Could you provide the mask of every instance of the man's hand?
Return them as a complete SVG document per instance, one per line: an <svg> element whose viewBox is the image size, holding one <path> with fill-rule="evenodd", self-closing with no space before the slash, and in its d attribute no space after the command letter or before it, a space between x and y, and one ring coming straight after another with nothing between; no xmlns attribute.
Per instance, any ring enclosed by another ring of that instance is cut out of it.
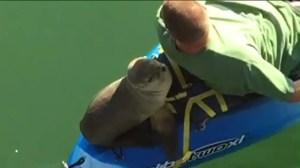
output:
<svg viewBox="0 0 300 168"><path fill-rule="evenodd" d="M294 87L295 91L293 96L291 100L288 101L291 102L300 102L300 80L298 80L294 82Z"/></svg>

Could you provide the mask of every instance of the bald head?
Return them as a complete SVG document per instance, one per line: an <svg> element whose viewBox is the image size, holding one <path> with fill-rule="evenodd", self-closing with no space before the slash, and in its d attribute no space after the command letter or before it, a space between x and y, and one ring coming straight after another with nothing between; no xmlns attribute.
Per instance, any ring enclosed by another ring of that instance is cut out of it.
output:
<svg viewBox="0 0 300 168"><path fill-rule="evenodd" d="M206 36L209 30L209 20L208 16L206 12L205 6L194 0L183 1L165 0L161 12L162 18L164 21L166 27L169 31L173 38L183 43L189 44L193 43Z"/></svg>

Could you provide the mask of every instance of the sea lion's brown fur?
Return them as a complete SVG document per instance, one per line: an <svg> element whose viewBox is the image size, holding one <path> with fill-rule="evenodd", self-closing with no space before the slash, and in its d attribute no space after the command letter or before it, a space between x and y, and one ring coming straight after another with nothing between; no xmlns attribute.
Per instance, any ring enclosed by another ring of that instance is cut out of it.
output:
<svg viewBox="0 0 300 168"><path fill-rule="evenodd" d="M90 104L85 114L80 123L80 129L83 135L90 143L103 146L113 147L136 146L149 147L162 143L164 148L170 157L174 159L177 148L177 131L174 117L166 107L166 97L172 82L172 77L170 72L166 65L155 60L139 57L130 62L128 68L127 75L112 83L99 92ZM150 129L143 128L147 125L147 121L150 121Z"/></svg>

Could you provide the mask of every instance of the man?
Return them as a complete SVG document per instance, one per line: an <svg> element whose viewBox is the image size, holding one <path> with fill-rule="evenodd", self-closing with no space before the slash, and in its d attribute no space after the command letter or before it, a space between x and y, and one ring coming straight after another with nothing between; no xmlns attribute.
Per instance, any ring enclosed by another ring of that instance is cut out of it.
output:
<svg viewBox="0 0 300 168"><path fill-rule="evenodd" d="M293 81L291 77L300 76L300 44L299 40L300 32L300 12L290 5L289 2L279 1L215 1L211 2L197 1L177 1L165 0L163 4L158 11L156 24L159 41L163 49L168 56L184 68L204 81L211 87L220 92L225 94L242 96L251 93L256 93L283 101L292 102L296 102L300 101L300 80Z"/></svg>

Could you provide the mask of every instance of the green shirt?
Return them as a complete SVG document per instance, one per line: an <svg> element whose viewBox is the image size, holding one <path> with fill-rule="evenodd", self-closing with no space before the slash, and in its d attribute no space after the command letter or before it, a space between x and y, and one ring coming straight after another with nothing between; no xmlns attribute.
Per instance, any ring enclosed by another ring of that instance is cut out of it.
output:
<svg viewBox="0 0 300 168"><path fill-rule="evenodd" d="M300 46L298 43L300 28L300 19L288 4L284 2L278 1L269 2L265 1L248 2L244 1L239 2L235 1L218 2L206 2L206 7L213 26L211 32L212 37L206 49L195 54L189 55L177 50L174 40L171 37L160 16L160 8L158 11L156 24L159 41L166 54L181 66L207 83L213 88L221 93L241 96L253 92L284 101L290 100L294 92L294 88L293 81L288 77L291 73L296 71L300 61Z"/></svg>

